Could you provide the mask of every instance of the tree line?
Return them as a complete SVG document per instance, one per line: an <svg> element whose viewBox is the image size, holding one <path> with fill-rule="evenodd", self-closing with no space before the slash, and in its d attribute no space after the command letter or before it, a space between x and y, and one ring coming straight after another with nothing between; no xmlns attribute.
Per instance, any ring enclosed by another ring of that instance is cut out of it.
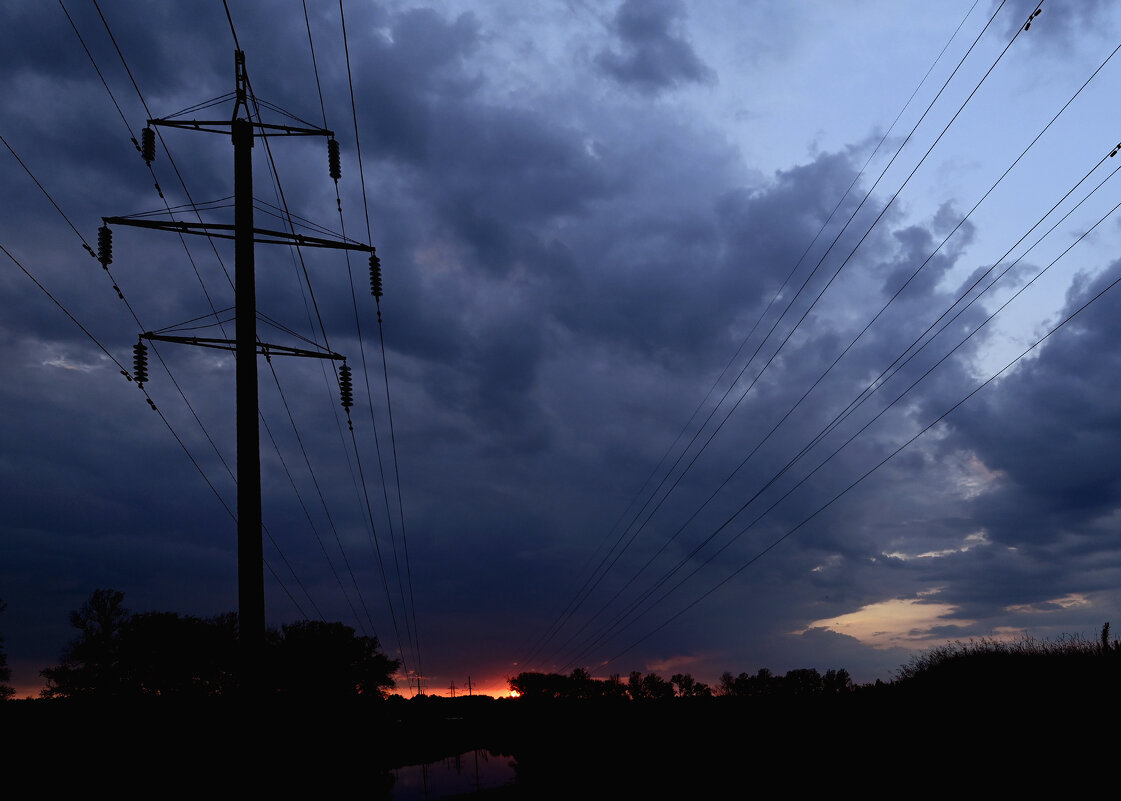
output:
<svg viewBox="0 0 1121 801"><path fill-rule="evenodd" d="M239 690L238 622L235 612L206 618L170 612L130 613L119 590L97 589L69 618L78 635L64 649L58 665L40 671L47 685L40 694L45 698L173 696L188 698L232 695ZM924 691L1015 690L1028 688L1114 685L1121 669L1121 643L1111 636L1106 622L1097 641L1065 636L1054 642L1024 637L1015 641L976 640L948 643L916 655L899 669L891 687ZM304 620L268 632L264 691L289 698L383 698L395 685L393 677L401 663L384 655L377 637L361 636L343 623ZM638 671L597 680L581 667L568 674L523 672L508 680L509 688L525 699L615 699L637 701L723 697L783 700L843 696L858 689L846 670L795 669L780 675L762 667L754 674L725 672L713 687L687 673L675 673L669 678ZM0 701L15 696L3 640L0 635ZM0 599L0 614L7 607Z"/></svg>
<svg viewBox="0 0 1121 801"><path fill-rule="evenodd" d="M650 701L677 698L710 698L716 696L747 698L803 698L846 694L856 689L847 670L828 670L824 675L811 668L790 670L784 675L775 674L763 667L755 674L741 673L737 676L729 672L724 672L715 688L697 680L689 673L674 673L668 680L655 673L631 672L625 681L620 674L614 674L605 679L594 679L584 668L576 668L568 675L555 673L523 672L509 680L510 689L520 697L542 699L628 699L634 701Z"/></svg>

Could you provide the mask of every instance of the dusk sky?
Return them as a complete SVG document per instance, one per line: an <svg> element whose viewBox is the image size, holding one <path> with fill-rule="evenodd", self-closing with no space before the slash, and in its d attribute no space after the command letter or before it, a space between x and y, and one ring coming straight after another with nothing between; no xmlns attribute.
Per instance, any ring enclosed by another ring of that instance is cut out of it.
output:
<svg viewBox="0 0 1121 801"><path fill-rule="evenodd" d="M382 316L393 430L389 427L379 328L363 255L304 249L303 260L279 245L256 246L258 310L272 321L344 355L355 372L354 448L326 362L280 357L259 364L268 625L321 616L376 636L433 693L467 685L497 693L520 670L687 673L713 683L723 671L847 668L857 681L885 680L917 650L968 637L1094 635L1121 607L1121 305L1118 214L1121 69L1121 5L1096 0L1048 0L1025 31L1037 1L583 0L345 0L353 109L339 2L288 0L230 0L229 9L265 123L291 122L273 106L335 132L342 149L341 203L347 237L376 246L383 272ZM122 590L128 608L211 616L237 607L236 487L233 354L160 342L145 387L167 424L94 339L130 372L136 337L232 307L232 246L114 225L111 276L88 253L103 218L167 210L134 143L149 116L166 117L234 91L234 41L222 1L8 0L0 8L1 197L0 436L0 628L19 691L34 693L72 635L66 615L100 586ZM163 128L152 169L170 207L196 202L206 220L232 223L232 146L224 135ZM338 233L341 224L322 137L270 139L280 187L291 213ZM286 226L265 146L254 147L258 227ZM259 323L261 339L300 347L295 335ZM183 118L229 119L232 99Z"/></svg>

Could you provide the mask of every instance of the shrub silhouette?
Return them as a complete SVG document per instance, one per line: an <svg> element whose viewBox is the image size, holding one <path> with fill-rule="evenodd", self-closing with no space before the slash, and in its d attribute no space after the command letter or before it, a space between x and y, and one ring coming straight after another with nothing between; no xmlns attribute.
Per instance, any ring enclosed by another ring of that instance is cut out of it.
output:
<svg viewBox="0 0 1121 801"><path fill-rule="evenodd" d="M985 694L991 697L1005 696L1014 697L1076 691L1092 692L1095 687L1115 686L1121 666L1121 647L1116 640L1110 640L1108 623L1103 626L1100 642L1067 635L1053 641L1024 636L1018 640L1008 641L986 638L948 643L915 656L897 671L896 684L909 689L932 693Z"/></svg>

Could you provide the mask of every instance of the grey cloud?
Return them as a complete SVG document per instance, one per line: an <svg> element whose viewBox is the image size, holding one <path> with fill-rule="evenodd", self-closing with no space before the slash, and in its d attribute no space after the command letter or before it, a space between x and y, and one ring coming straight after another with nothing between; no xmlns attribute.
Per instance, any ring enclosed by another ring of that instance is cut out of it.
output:
<svg viewBox="0 0 1121 801"><path fill-rule="evenodd" d="M1097 519L1111 515L1121 504L1121 476L1117 474L1115 454L1121 443L1121 419L1112 400L1121 389L1117 375L1121 364L1114 344L1120 331L1112 308L1116 302L1111 291L1041 346L1037 358L1024 361L991 392L952 423L959 442L968 443L988 468L1001 474L995 489L977 501L978 511L995 539L1008 544L1041 545L1071 532L1083 531ZM1069 314L1111 283L1116 264L1095 279L1078 282L1069 295L1064 315Z"/></svg>
<svg viewBox="0 0 1121 801"><path fill-rule="evenodd" d="M684 16L684 9L677 0L626 0L618 9L610 26L622 44L622 53L605 49L596 58L596 63L605 74L622 84L632 86L643 93L656 94L684 83L705 83L715 80L715 74L697 55L688 41L680 35L677 21Z"/></svg>
<svg viewBox="0 0 1121 801"><path fill-rule="evenodd" d="M1031 27L1020 34L1025 45L1046 50L1069 51L1075 40L1103 30L1109 21L1107 13L1114 5L1108 0L1085 0L1081 2L1060 5L1042 4L1037 0L1011 0L1001 12L1001 29L1009 38L1031 18ZM1038 16L1031 17L1038 6L1042 8ZM994 2L990 15L998 4Z"/></svg>
<svg viewBox="0 0 1121 801"><path fill-rule="evenodd" d="M418 10L401 14L356 5L348 14L373 233L386 277L382 308L412 558L424 639L464 648L425 665L438 674L495 629L467 627L463 614L486 612L520 635L563 608L578 572L751 327L854 177L853 153L825 153L761 181L722 137L661 104L596 103L563 86L527 98L505 94L475 70L490 35L484 19ZM1010 603L1046 604L1072 586L1103 593L1111 578L1106 524L1118 489L1107 458L1116 451L1114 324L1095 318L1043 347L1040 356L818 517L672 627L633 652L634 664L685 649L727 669L844 666L869 678L904 660L825 631L790 635L816 620L933 588L969 616L980 633ZM107 366L88 373L28 363L28 349L97 365L97 352L20 274L1 274L8 303L0 341L5 419L0 423L12 567L24 587L51 586L37 621L61 621L93 586L122 583L134 608L171 608L202 614L232 606L232 527L218 503L133 386ZM930 224L888 214L605 586L612 592L653 553L814 380L936 244L955 216L944 207ZM43 77L77 105L6 103L14 143L91 238L100 217L159 205L148 176L85 62L71 54L46 66L26 51L24 74ZM665 569L716 528L911 341L954 296L943 284L962 267L964 237L939 254L831 376L655 566ZM672 611L760 552L972 386L971 363L965 358L948 361L910 398L722 555L663 610ZM10 163L3 161L4 179L13 189L5 238L123 360L137 333L101 270ZM172 4L150 11L177 34L118 29L157 115L230 90L230 46L221 9L196 20ZM343 542L367 547L362 506L338 442L348 436L336 395L316 366L274 360ZM681 5L627 3L612 26L619 49L600 54L599 69L649 94L711 78L683 35ZM207 311L198 284L177 243L146 233L120 231L114 273L150 328ZM303 27L256 9L242 27L257 92L310 119L318 117ZM267 440L267 522L331 617L350 615ZM227 360L169 347L169 359L220 448L229 456L232 375ZM321 222L336 214L321 144L277 143L274 148L293 210ZM328 117L344 147L343 201L350 236L365 238L341 53L320 48ZM305 253L333 348L359 361L348 277L342 260ZM184 133L169 143L198 200L228 194L229 141ZM261 249L258 258L261 310L304 333L307 315L289 254ZM227 499L233 493L224 471L164 374L153 370L152 394ZM360 259L354 268L377 425L385 419L377 325ZM261 406L301 487L309 483L282 402L264 372ZM837 445L946 350L940 341L825 444ZM958 483L969 453L1004 476L969 500ZM380 470L364 405L354 420L371 487ZM211 253L194 248L219 307L230 295ZM813 294L856 241L847 233L807 288ZM160 48L197 46L193 70L168 67ZM956 549L981 528L993 542L935 558L884 557ZM337 21L312 7L317 42L338 42ZM378 581L375 558L364 550L354 559L359 582ZM747 519L817 464L810 458L768 494ZM334 540L310 489L304 498L337 563ZM270 619L295 614L270 577ZM834 233L836 220L792 279L797 287ZM115 78L130 121L143 117L122 76ZM89 569L63 556L68 538L82 539ZM176 574L155 570L166 547L187 566ZM155 164L172 202L181 202L162 153ZM85 138L66 133L89 114ZM1049 443L1043 457L1025 430ZM284 68L296 51L307 64Z"/></svg>

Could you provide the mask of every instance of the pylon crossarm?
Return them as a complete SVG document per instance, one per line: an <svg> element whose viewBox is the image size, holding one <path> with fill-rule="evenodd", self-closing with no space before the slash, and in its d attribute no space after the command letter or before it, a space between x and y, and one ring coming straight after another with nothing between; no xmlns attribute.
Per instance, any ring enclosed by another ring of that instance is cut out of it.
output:
<svg viewBox="0 0 1121 801"><path fill-rule="evenodd" d="M141 338L149 340L191 345L229 351L236 351L236 340L227 339L186 336L163 335L149 332L142 334ZM257 342L257 353L268 356L276 355L326 359L344 361L346 357L335 352L329 351L315 351L268 343Z"/></svg>
<svg viewBox="0 0 1121 801"><path fill-rule="evenodd" d="M147 124L152 125L225 134L229 135L231 131L232 120L188 120L150 119ZM251 122L254 129L261 132L255 136L324 136L329 138L334 136L333 130Z"/></svg>
<svg viewBox="0 0 1121 801"><path fill-rule="evenodd" d="M123 217L104 217L103 222L107 225L122 225L229 239L235 239L235 225L203 222L146 220ZM294 233L258 228L253 228L254 243L292 245L367 252L374 252L370 245L342 240L334 240Z"/></svg>

